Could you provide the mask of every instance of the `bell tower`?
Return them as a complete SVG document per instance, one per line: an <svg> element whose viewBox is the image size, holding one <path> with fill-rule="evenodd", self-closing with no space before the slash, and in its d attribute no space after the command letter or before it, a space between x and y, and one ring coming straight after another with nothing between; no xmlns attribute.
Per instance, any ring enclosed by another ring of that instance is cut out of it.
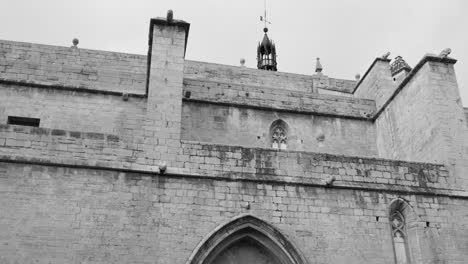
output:
<svg viewBox="0 0 468 264"><path fill-rule="evenodd" d="M267 20L266 5L266 0L265 3L264 16L260 16L260 21L264 21L265 25L264 30L264 36L262 42L258 44L257 51L257 68L264 70L277 71L276 50L275 45L272 40L269 39L267 34L268 30L267 25L272 23Z"/></svg>
<svg viewBox="0 0 468 264"><path fill-rule="evenodd" d="M262 42L258 44L257 51L257 68L260 69L264 70L277 71L276 51L275 44L269 38L267 34L269 28L265 27L264 30L264 36Z"/></svg>

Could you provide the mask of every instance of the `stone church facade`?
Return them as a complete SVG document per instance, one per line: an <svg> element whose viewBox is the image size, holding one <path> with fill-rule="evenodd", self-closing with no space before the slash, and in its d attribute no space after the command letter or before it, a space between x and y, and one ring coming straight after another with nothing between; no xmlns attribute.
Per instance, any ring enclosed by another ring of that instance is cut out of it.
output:
<svg viewBox="0 0 468 264"><path fill-rule="evenodd" d="M276 48L266 34L258 48L258 69L184 60L190 24L169 17L150 20L148 56L82 49L77 46L61 47L0 40L0 263L184 263L188 264L249 263L307 264L324 263L468 263L468 109L463 109L454 70L455 61L447 50L437 55L426 53L413 69L400 57L390 60L387 54L374 60L362 78L343 80L325 76L319 61L314 75L301 75L276 71Z"/></svg>

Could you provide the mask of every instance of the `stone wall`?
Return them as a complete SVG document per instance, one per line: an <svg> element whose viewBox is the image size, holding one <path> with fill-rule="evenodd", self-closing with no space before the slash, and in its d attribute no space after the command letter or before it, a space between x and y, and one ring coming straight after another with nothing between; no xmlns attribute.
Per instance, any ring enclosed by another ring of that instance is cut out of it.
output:
<svg viewBox="0 0 468 264"><path fill-rule="evenodd" d="M468 108L464 108L465 116L466 116L467 124L468 126Z"/></svg>
<svg viewBox="0 0 468 264"><path fill-rule="evenodd" d="M267 71L249 68L194 61L187 60L185 63L184 74L184 78L205 81L246 85L254 86L267 87L305 92L316 92L317 88L333 90L339 92L348 93L352 91L355 85L355 81L330 78L326 76L310 75L303 75L290 73Z"/></svg>
<svg viewBox="0 0 468 264"><path fill-rule="evenodd" d="M335 174L337 184L350 187L359 184L370 185L384 189L386 184L393 184L395 188L414 189L415 191L435 188L432 192L444 192L448 187L448 172L442 165L412 163L374 159L322 154L307 152L273 150L269 148L251 148L183 141L179 152L173 155L173 159L162 159L169 164L168 173L203 176L213 178L244 179L263 179L271 181L283 181L323 185L326 179ZM88 133L9 125L0 125L0 157L7 160L13 160L61 164L77 166L98 166L111 169L129 169L147 171L158 171L157 166L163 155L158 151L159 146L153 146L154 152L147 152L150 147L144 144L146 139L139 137L126 138L108 134Z"/></svg>
<svg viewBox="0 0 468 264"><path fill-rule="evenodd" d="M145 94L147 60L146 56L113 52L100 51L77 48L73 48L27 43L0 40L0 80L4 80L33 83L46 85L63 86L71 88L84 88L94 90L111 91L125 93Z"/></svg>
<svg viewBox="0 0 468 264"><path fill-rule="evenodd" d="M355 95L369 100L319 94L323 91L349 95L357 84L353 81L333 79L320 74L308 76L189 61L184 59L189 23L177 20L158 19L151 19L149 56L114 53L4 41L0 41L0 118L4 120L11 115L41 118L41 128L0 124L0 263L177 263L185 263L209 233L232 219L246 214L254 216L284 234L311 263L394 263L394 253L388 217L390 203L398 197L408 203L412 216L408 221L408 242L413 263L464 263L468 257L467 180L468 165L466 111L461 106L453 68L454 59L430 56L423 59L400 85L389 90L385 73L381 80L372 69L385 71L385 65L373 68L364 76ZM287 123L289 150L269 149L269 129L272 122L279 119ZM121 93L133 93L128 101L122 100ZM394 160L369 158L377 154ZM169 166L162 171L164 161Z"/></svg>
<svg viewBox="0 0 468 264"><path fill-rule="evenodd" d="M0 40L0 80L16 81L47 85L63 86L77 88L139 94L144 94L146 90L147 56L141 55L112 52L19 42ZM184 67L184 77L193 79L197 79L272 87L283 89L308 92L312 92L314 76L277 72L268 72L255 69L186 60ZM317 88L327 89L349 93L356 83L352 81L330 78L321 78L317 83Z"/></svg>
<svg viewBox="0 0 468 264"><path fill-rule="evenodd" d="M391 98L397 87L391 75L389 60L380 58L376 58L370 67L362 78L358 83L354 91L354 97L359 98L365 98L375 100L377 111L379 111Z"/></svg>
<svg viewBox="0 0 468 264"><path fill-rule="evenodd" d="M468 146L468 132L463 107L461 103L453 65L457 61L450 58L442 58L427 54L416 66L399 88L393 99L379 116L376 121L377 137L377 146L380 157L415 161L444 163L451 168L454 184L458 186L468 186L468 178L466 177L468 169L468 154L466 150Z"/></svg>
<svg viewBox="0 0 468 264"><path fill-rule="evenodd" d="M8 116L17 116L35 118L40 118L40 127L45 128L58 129L74 131L103 133L132 136L137 136L143 133L141 128L146 112L146 99L133 97L130 97L128 101L123 101L121 96L99 94L54 88L35 87L22 86L14 84L0 84L0 124L6 124Z"/></svg>
<svg viewBox="0 0 468 264"><path fill-rule="evenodd" d="M389 205L394 198L400 197L407 200L417 216L411 227L417 230L408 239L417 250L411 258L418 263L463 263L468 257L466 240L468 223L465 213L468 209L464 198L383 191L342 189L287 183L264 182L261 178L248 181L213 180L198 177L172 176L157 176L145 173L36 165L21 163L0 162L0 229L0 262L7 263L185 263L194 250L208 234L221 225L242 214L252 215L268 223L285 235L311 263L393 263L394 255L388 217Z"/></svg>
<svg viewBox="0 0 468 264"><path fill-rule="evenodd" d="M184 78L184 91L185 99L229 105L236 105L241 107L260 108L268 110L275 110L332 116L347 117L357 119L365 119L370 120L370 116L376 111L375 106L375 102L371 100L330 95L296 91L274 88L278 85L272 87L256 86L245 84L215 82L203 80L195 80ZM191 93L188 96L187 92Z"/></svg>
<svg viewBox="0 0 468 264"><path fill-rule="evenodd" d="M31 160L45 162L80 165L85 166L104 166L114 168L135 167L146 162L143 153L143 137L120 137L116 135L75 131L69 131L58 129L50 129L9 125L0 125L0 155L15 160Z"/></svg>
<svg viewBox="0 0 468 264"><path fill-rule="evenodd" d="M327 153L373 157L377 157L375 128L371 121L350 119L306 114L257 109L207 103L186 101L183 106L182 125L182 139L194 141L206 142L227 145L238 145L248 147L270 148L272 139L271 128L274 121L281 120L287 124L287 150L309 151ZM280 103L281 98L277 99Z"/></svg>

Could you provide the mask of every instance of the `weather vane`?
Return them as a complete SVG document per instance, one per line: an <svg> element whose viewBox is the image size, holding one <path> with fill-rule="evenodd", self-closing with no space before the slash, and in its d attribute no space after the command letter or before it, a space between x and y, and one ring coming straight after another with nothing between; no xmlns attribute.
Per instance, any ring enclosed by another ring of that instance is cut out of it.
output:
<svg viewBox="0 0 468 264"><path fill-rule="evenodd" d="M267 28L267 24L271 24L271 22L267 20L266 5L266 0L264 0L264 16L260 16L260 21L264 21L265 25L265 28Z"/></svg>

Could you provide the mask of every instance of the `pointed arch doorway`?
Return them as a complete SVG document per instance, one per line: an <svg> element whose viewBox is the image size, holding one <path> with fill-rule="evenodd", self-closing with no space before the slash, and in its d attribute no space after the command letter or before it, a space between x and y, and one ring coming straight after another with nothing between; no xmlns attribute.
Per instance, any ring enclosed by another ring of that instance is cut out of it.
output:
<svg viewBox="0 0 468 264"><path fill-rule="evenodd" d="M189 264L255 264L259 263L272 264L303 264L307 263L301 254L299 253L288 239L272 226L265 222L251 215L243 215L234 219L228 223L220 226L216 229L205 239L201 242L187 262Z"/></svg>

